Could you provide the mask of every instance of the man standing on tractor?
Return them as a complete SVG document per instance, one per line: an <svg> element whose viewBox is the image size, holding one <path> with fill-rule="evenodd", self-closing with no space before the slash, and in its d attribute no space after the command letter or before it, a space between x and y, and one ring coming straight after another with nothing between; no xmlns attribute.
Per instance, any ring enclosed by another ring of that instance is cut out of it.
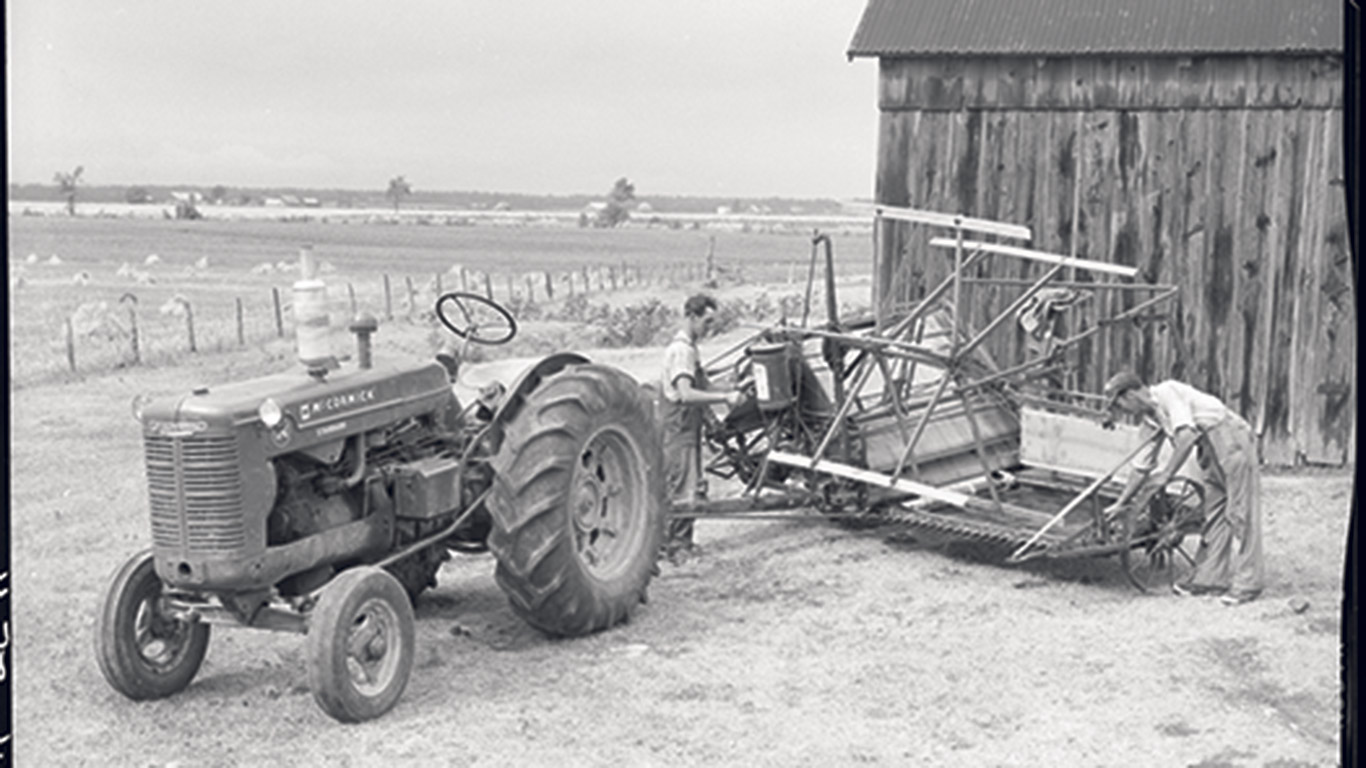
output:
<svg viewBox="0 0 1366 768"><path fill-rule="evenodd" d="M1106 407L1140 416L1144 439L1159 431L1173 446L1170 461L1147 488L1164 488L1195 447L1204 478L1205 520L1193 574L1186 582L1173 584L1173 591L1182 596L1223 593L1222 602L1234 606L1257 598L1264 586L1258 455L1255 437L1248 423L1219 399L1181 382L1170 380L1147 386L1131 371L1115 374L1105 385ZM1105 511L1109 515L1120 513L1146 483L1156 466L1162 440L1157 440L1152 447L1135 458L1129 480L1117 501Z"/></svg>
<svg viewBox="0 0 1366 768"><path fill-rule="evenodd" d="M711 390L695 344L713 330L717 306L715 298L697 293L684 302L684 325L666 347L660 385L661 399L660 403L664 458L667 466L666 475L671 502L688 504L706 496L701 464L701 431L706 409L717 403L725 403L733 407L742 400L741 392L733 390ZM671 520L665 545L665 554L674 562L694 550L692 517Z"/></svg>

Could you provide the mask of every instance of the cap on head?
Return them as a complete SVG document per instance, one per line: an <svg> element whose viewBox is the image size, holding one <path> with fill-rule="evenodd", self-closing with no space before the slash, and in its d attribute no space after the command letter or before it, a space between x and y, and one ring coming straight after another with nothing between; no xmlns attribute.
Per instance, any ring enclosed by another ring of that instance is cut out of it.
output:
<svg viewBox="0 0 1366 768"><path fill-rule="evenodd" d="M1143 387L1144 383L1136 374L1130 371L1122 371L1112 376L1106 383L1104 388L1105 406L1107 410L1113 408L1118 398L1127 392Z"/></svg>

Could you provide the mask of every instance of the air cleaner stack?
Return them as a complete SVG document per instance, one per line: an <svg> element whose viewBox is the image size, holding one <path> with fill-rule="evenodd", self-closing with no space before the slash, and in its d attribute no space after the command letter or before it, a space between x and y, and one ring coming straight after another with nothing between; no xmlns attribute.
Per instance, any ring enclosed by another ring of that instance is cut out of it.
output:
<svg viewBox="0 0 1366 768"><path fill-rule="evenodd" d="M295 317L298 359L311 373L320 374L336 366L336 360L330 351L329 338L330 330L325 283L318 278L311 245L306 245L300 249L300 279L293 284L293 310Z"/></svg>

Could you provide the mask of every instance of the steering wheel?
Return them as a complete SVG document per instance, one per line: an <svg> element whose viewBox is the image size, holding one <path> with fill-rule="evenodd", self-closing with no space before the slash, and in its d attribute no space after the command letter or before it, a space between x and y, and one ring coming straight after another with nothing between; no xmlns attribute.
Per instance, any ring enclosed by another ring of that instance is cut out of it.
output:
<svg viewBox="0 0 1366 768"><path fill-rule="evenodd" d="M517 325L513 316L506 308L486 297L466 292L450 292L438 297L435 308L437 316L441 323L453 333L469 342L491 345L507 344L517 333ZM464 322L459 323L448 317L446 306L452 303L459 311Z"/></svg>

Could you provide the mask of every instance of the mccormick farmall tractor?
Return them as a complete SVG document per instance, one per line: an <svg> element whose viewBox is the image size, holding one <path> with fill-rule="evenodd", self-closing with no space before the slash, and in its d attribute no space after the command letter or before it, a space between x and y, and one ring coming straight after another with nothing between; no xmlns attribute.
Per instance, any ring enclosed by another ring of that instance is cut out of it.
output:
<svg viewBox="0 0 1366 768"><path fill-rule="evenodd" d="M309 684L320 707L339 721L363 721L386 713L403 693L414 661L414 598L431 585L449 553L493 551L497 580L518 615L550 635L577 636L618 625L643 601L661 543L666 515L660 446L648 399L629 375L570 353L553 354L531 367L512 386L486 388L474 402L460 403L451 388L466 344L505 344L516 332L515 320L504 308L478 295L450 292L437 299L436 316L462 341L448 345L428 364L372 365L369 337L378 324L366 315L349 326L357 341L356 361L344 365L327 353L325 288L312 275L311 254L305 250L294 298L301 369L133 405L143 430L152 547L129 559L111 579L95 624L99 667L114 689L135 700L165 698L189 686L205 656L213 622L304 633Z"/></svg>

